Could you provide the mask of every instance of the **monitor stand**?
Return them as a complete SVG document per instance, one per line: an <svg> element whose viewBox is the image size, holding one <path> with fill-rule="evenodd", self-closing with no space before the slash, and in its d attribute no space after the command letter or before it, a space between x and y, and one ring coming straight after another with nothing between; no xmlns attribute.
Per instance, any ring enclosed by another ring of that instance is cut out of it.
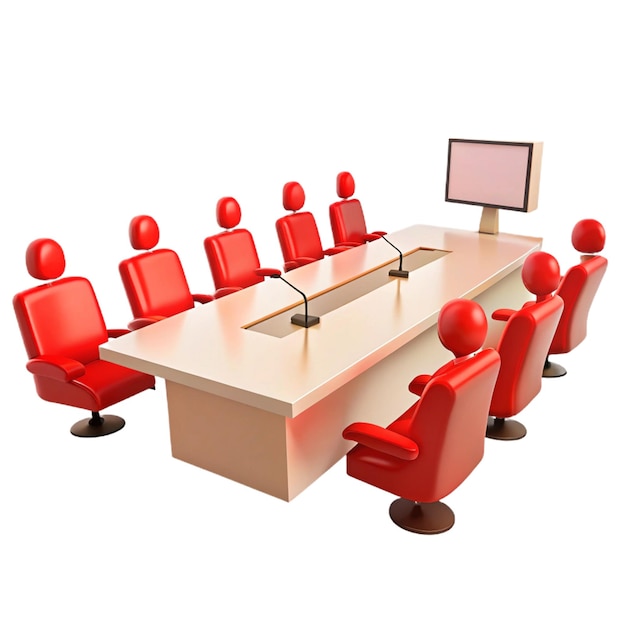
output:
<svg viewBox="0 0 626 626"><path fill-rule="evenodd" d="M479 233L492 234L498 234L499 230L499 217L498 208L492 207L483 207L479 229Z"/></svg>

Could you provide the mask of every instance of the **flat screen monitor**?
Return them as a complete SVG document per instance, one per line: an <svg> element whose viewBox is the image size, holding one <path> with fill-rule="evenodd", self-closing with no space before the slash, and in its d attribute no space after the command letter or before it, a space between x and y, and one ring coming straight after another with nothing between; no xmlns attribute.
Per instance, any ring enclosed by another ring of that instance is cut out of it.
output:
<svg viewBox="0 0 626 626"><path fill-rule="evenodd" d="M537 209L541 161L543 144L539 142L522 142L449 139L445 201L482 206L486 208L528 212Z"/></svg>

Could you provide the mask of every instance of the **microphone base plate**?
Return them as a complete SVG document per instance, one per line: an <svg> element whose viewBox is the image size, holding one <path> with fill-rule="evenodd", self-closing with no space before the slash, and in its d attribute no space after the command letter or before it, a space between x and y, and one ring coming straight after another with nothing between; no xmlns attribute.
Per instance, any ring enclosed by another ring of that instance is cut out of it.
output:
<svg viewBox="0 0 626 626"><path fill-rule="evenodd" d="M308 328L309 327L315 325L319 323L320 319L319 317L310 315L306 316L302 314L296 314L291 317L291 323L297 325Z"/></svg>
<svg viewBox="0 0 626 626"><path fill-rule="evenodd" d="M395 270L393 269L389 271L389 276L396 277L404 278L408 278L410 273L406 270L401 270L397 269Z"/></svg>

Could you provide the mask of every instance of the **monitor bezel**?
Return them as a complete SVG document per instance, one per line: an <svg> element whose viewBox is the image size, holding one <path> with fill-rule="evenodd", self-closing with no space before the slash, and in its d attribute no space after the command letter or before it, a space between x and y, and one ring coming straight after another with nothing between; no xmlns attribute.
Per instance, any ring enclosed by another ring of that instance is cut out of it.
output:
<svg viewBox="0 0 626 626"><path fill-rule="evenodd" d="M535 208L529 208L530 191L532 176L533 152L535 146L535 142L524 142L470 139L449 138L448 150L445 195L445 201L454 203L508 210L520 212L529 212ZM449 193L450 171L452 148L453 143L466 143L479 144L529 147L526 168L526 173L524 187L524 198L523 207L489 203L476 200L471 200L450 198Z"/></svg>

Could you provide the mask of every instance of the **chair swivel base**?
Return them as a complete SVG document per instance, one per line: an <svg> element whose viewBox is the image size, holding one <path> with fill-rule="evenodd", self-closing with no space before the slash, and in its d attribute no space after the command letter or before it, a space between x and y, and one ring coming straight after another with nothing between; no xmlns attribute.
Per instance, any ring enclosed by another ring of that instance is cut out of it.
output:
<svg viewBox="0 0 626 626"><path fill-rule="evenodd" d="M435 534L442 533L450 529L454 525L455 519L453 511L445 504L441 502L425 503L418 503L411 500L400 498L391 503L389 510L389 515L394 523L405 530L421 534Z"/></svg>
<svg viewBox="0 0 626 626"><path fill-rule="evenodd" d="M522 438L528 433L524 425L514 420L510 419L497 418L489 417L487 426L486 437L491 439L502 440L517 440Z"/></svg>
<svg viewBox="0 0 626 626"><path fill-rule="evenodd" d="M564 376L567 372L565 368L561 365L547 361L546 360L544 367L542 375L543 378L547 378L558 377Z"/></svg>
<svg viewBox="0 0 626 626"><path fill-rule="evenodd" d="M70 430L72 434L78 437L98 437L107 435L118 431L124 427L125 421L120 417L113 415L107 415L101 416L97 413L92 413L91 419L84 419L74 424Z"/></svg>

